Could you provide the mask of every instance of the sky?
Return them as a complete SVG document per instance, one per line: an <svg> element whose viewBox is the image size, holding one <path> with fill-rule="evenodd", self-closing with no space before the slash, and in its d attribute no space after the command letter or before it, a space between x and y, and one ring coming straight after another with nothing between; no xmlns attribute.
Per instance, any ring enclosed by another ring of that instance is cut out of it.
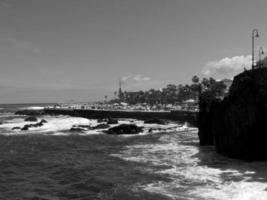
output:
<svg viewBox="0 0 267 200"><path fill-rule="evenodd" d="M211 76L217 79L230 78L242 71L245 67L249 70L251 63L251 35L254 28L258 28L260 37L255 39L255 58L258 59L258 50L260 46L267 49L267 2L263 0L103 0L0 0L0 103L33 103L83 101L103 100L106 94L109 100L114 97L114 93L118 88L119 79L123 80L123 90L133 91L154 88L161 88L169 84L180 84L190 83L193 76L197 75L202 78Z"/></svg>

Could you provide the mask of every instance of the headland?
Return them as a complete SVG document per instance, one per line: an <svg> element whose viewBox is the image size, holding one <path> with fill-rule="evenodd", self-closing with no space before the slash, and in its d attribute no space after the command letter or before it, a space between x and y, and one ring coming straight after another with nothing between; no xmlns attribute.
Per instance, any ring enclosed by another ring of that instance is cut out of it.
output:
<svg viewBox="0 0 267 200"><path fill-rule="evenodd" d="M266 124L267 114L267 68L259 68L247 71L246 71L234 77L234 80L229 92L228 96L221 100L207 93L203 93L200 97L199 109L200 109L198 121L200 145L215 145L216 151L227 156L240 159L249 160L267 160L267 128Z"/></svg>

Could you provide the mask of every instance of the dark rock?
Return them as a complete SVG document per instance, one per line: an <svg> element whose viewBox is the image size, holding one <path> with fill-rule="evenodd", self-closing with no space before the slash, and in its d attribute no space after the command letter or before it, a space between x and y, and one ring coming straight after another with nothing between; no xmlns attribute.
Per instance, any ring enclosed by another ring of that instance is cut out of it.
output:
<svg viewBox="0 0 267 200"><path fill-rule="evenodd" d="M111 128L106 131L107 134L112 134L116 135L121 134L137 134L141 132L142 132L143 128L141 127L139 127L133 124L121 124L121 125Z"/></svg>
<svg viewBox="0 0 267 200"><path fill-rule="evenodd" d="M25 131L29 129L31 127L28 125L24 125L24 127L20 129L23 131Z"/></svg>
<svg viewBox="0 0 267 200"><path fill-rule="evenodd" d="M117 119L109 118L108 117L107 124L118 124L118 120Z"/></svg>
<svg viewBox="0 0 267 200"><path fill-rule="evenodd" d="M204 116L200 114L199 121L199 128L202 126L206 128L209 140L213 139L216 151L227 156L240 159L249 160L267 160L267 125L266 127L267 119L267 68L262 68L244 72L235 77L228 96L226 97L220 102L213 101L210 108Z"/></svg>
<svg viewBox="0 0 267 200"><path fill-rule="evenodd" d="M143 122L146 124L156 124L165 125L168 123L166 121L158 118L151 118L153 119L148 119Z"/></svg>
<svg viewBox="0 0 267 200"><path fill-rule="evenodd" d="M35 122L33 121L38 121L37 117L33 116L30 116L26 118L25 121L30 121Z"/></svg>
<svg viewBox="0 0 267 200"><path fill-rule="evenodd" d="M47 120L43 119L39 122L42 123L48 123Z"/></svg>
<svg viewBox="0 0 267 200"><path fill-rule="evenodd" d="M12 130L20 130L22 128L18 127L13 127Z"/></svg>
<svg viewBox="0 0 267 200"><path fill-rule="evenodd" d="M215 96L211 93L207 91L201 94L199 100L199 105L198 124L199 131L198 133L200 144L201 145L203 146L208 145L213 145L214 143L214 135L211 128L211 120L213 119L213 115L215 111L217 103L218 102L221 100L217 100Z"/></svg>
<svg viewBox="0 0 267 200"><path fill-rule="evenodd" d="M35 116L44 115L44 113L45 115L44 110L17 110L19 111L15 112L15 115L22 115Z"/></svg>
<svg viewBox="0 0 267 200"><path fill-rule="evenodd" d="M26 130L30 130L28 129L33 127L34 128L35 128L43 126L43 124L40 120L40 122L33 124L27 124L23 126L25 127L21 128L22 131Z"/></svg>

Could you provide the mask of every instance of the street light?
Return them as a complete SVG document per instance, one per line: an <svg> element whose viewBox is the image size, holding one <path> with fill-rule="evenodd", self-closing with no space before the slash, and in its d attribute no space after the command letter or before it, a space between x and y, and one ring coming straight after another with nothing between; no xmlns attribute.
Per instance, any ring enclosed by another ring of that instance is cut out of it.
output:
<svg viewBox="0 0 267 200"><path fill-rule="evenodd" d="M259 65L260 69L262 66L261 59L261 55L264 55L264 52L262 47L260 47L259 50Z"/></svg>
<svg viewBox="0 0 267 200"><path fill-rule="evenodd" d="M259 34L257 29L253 29L252 34L252 71L254 68L254 39L255 37L259 37Z"/></svg>

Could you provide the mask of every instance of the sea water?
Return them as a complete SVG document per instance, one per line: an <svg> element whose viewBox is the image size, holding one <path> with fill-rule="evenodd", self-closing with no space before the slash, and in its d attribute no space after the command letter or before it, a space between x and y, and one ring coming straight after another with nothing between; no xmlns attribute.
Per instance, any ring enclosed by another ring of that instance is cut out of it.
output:
<svg viewBox="0 0 267 200"><path fill-rule="evenodd" d="M7 200L28 199L57 200L74 199L85 200L89 199L108 200L155 200L169 200L173 199L184 200L267 200L267 162L246 162L227 158L216 153L213 147L198 147L197 128L190 128L181 124L157 125L146 125L141 121L136 120L133 122L141 126L145 126L145 131L138 135L125 135L121 136L104 134L103 130L97 130L74 133L68 130L74 125L96 125L98 121L83 118L63 116L43 116L39 118L49 121L43 126L25 131L11 130L16 126L21 127L29 123L24 121L26 116L17 116L12 113L16 110L26 105L14 105L10 106L1 106L0 115L0 166L0 199ZM161 128L161 131L148 132L149 128ZM132 120L120 120L119 123L133 123ZM33 105L37 108L41 105Z"/></svg>

